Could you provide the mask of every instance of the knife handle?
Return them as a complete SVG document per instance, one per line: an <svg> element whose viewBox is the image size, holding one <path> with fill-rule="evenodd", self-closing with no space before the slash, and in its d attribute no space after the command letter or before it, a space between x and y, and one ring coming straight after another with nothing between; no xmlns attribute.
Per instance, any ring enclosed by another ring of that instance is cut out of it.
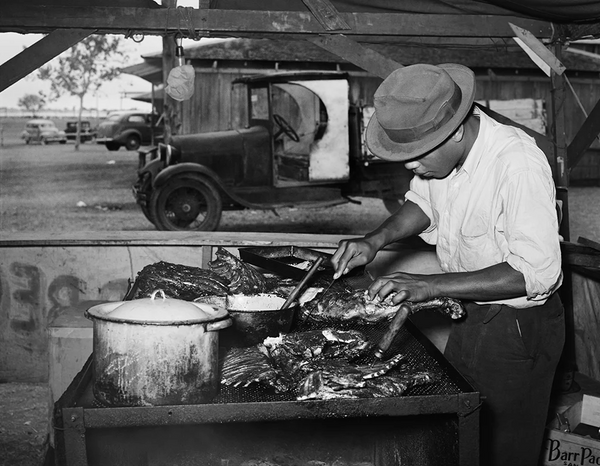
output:
<svg viewBox="0 0 600 466"><path fill-rule="evenodd" d="M383 359L384 354L390 347L393 341L405 323L408 317L411 313L411 308L408 304L404 303L400 307L392 320L388 329L378 344L374 354L379 359Z"/></svg>
<svg viewBox="0 0 600 466"><path fill-rule="evenodd" d="M312 277L319 267L325 258L323 256L319 256L313 264L307 273L303 278L299 284L294 288L281 308L281 310L287 309L296 298L301 290L306 284L311 277Z"/></svg>

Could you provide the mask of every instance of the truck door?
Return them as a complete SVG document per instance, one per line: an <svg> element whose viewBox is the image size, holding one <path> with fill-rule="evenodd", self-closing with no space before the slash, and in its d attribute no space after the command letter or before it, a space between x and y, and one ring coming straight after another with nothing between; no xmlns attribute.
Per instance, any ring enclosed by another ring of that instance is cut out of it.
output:
<svg viewBox="0 0 600 466"><path fill-rule="evenodd" d="M348 83L345 79L327 80L294 81L287 83L276 83L271 86L274 142L274 186L287 186L332 183L349 180L348 95Z"/></svg>

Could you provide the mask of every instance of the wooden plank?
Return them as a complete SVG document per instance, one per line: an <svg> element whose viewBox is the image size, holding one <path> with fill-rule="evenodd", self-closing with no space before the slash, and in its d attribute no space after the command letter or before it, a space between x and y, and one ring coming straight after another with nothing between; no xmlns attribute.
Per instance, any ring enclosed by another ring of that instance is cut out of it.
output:
<svg viewBox="0 0 600 466"><path fill-rule="evenodd" d="M60 29L52 32L40 40L0 66L0 92L1 92L40 67L52 59L90 35L93 31L76 29L66 30Z"/></svg>
<svg viewBox="0 0 600 466"><path fill-rule="evenodd" d="M344 35L340 35L323 36L308 39L309 41L338 56L375 75L384 79L393 71L403 66L403 65L391 59L368 47L363 46L354 40Z"/></svg>
<svg viewBox="0 0 600 466"><path fill-rule="evenodd" d="M574 168L581 160L585 154L586 151L594 141L600 132L600 99L598 101L569 145L567 151L567 156L570 169Z"/></svg>
<svg viewBox="0 0 600 466"><path fill-rule="evenodd" d="M586 238L584 237L579 237L577 241L578 243L583 245L594 249L598 251L600 251L600 243L597 242Z"/></svg>
<svg viewBox="0 0 600 466"><path fill-rule="evenodd" d="M552 52L548 50L544 44L528 31L509 22L509 24L517 36L515 40L538 66L550 77L550 68L559 75L565 72L565 67Z"/></svg>
<svg viewBox="0 0 600 466"><path fill-rule="evenodd" d="M346 30L351 29L341 16L333 4L328 0L302 0L307 7L324 28L329 31Z"/></svg>
<svg viewBox="0 0 600 466"><path fill-rule="evenodd" d="M180 32L180 26L171 9L163 8L99 7L43 6L28 9L18 4L3 2L0 6L0 30L6 32L17 32L42 33L59 28L69 28L75 24L79 28L97 30L101 33L125 33L132 31L149 35L160 35ZM537 37L552 37L552 26L550 22L507 16L483 15L448 15L381 13L339 13L351 29L346 33L354 35L385 36L389 39L402 36L438 36L511 38L514 34L508 23L510 22L530 31ZM196 29L215 37L241 36L245 34L318 34L327 32L310 12L286 11L254 11L207 9L194 9L191 13L191 21Z"/></svg>

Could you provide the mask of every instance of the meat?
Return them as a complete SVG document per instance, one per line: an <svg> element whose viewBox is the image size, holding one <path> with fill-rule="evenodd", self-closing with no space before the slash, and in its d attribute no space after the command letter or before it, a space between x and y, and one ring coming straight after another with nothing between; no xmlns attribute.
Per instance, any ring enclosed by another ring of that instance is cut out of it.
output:
<svg viewBox="0 0 600 466"><path fill-rule="evenodd" d="M254 346L246 348L232 348L228 349L221 361L221 383L224 385L238 387L246 387L253 383L265 383L278 388L277 382L278 374L267 356L261 352L259 346Z"/></svg>
<svg viewBox="0 0 600 466"><path fill-rule="evenodd" d="M216 259L208 263L209 269L225 279L229 282L229 291L233 294L255 294L267 292L267 281L264 275L251 266L242 261L223 248L219 247L216 252Z"/></svg>
<svg viewBox="0 0 600 466"><path fill-rule="evenodd" d="M337 289L319 293L311 300L302 304L299 317L301 321L307 321L332 324L342 322L350 323L354 322L372 324L384 321L391 320L401 306L392 303L392 294L384 301L370 300L366 291L361 290L355 291L344 289ZM411 309L411 314L427 309L435 310L455 320L465 315L465 309L460 301L446 297L441 297L422 302L407 302Z"/></svg>
<svg viewBox="0 0 600 466"><path fill-rule="evenodd" d="M154 291L161 289L168 297L191 301L201 296L214 295L224 296L228 293L229 281L210 270L162 261L148 265L139 272L131 289L128 293L126 299L136 299L150 296Z"/></svg>
<svg viewBox="0 0 600 466"><path fill-rule="evenodd" d="M414 368L405 361L404 355L399 354L387 360L370 364L360 363L371 357L373 346L361 332L355 330L347 331L325 329L292 333L273 338L267 338L262 344L249 348L235 348L228 351L222 364L222 384L245 387L254 382L270 385L279 393L293 392L298 400L349 398L365 398L391 396L400 396L410 387L419 384L434 382L438 378L430 371Z"/></svg>
<svg viewBox="0 0 600 466"><path fill-rule="evenodd" d="M351 367L334 361L329 361L321 367L309 373L299 384L297 400L320 399L325 400L341 398L366 398L400 396L409 388L413 386L436 381L439 377L430 371L415 369L407 364L402 365L401 373L386 375L403 360L403 355L398 355L385 362L374 365L355 366Z"/></svg>

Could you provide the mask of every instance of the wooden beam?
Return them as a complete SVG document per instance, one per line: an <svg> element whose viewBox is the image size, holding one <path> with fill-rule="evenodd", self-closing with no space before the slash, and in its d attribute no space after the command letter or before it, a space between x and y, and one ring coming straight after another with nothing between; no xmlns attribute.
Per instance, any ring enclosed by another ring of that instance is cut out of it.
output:
<svg viewBox="0 0 600 466"><path fill-rule="evenodd" d="M338 11L332 3L328 0L302 0L307 7L324 28L329 31L344 30L351 29L340 15Z"/></svg>
<svg viewBox="0 0 600 466"><path fill-rule="evenodd" d="M575 136L572 140L567 149L568 168L571 169L577 165L583 157L585 152L600 133L600 99L591 111Z"/></svg>
<svg viewBox="0 0 600 466"><path fill-rule="evenodd" d="M328 51L350 62L374 75L384 79L393 71L404 66L368 47L365 47L353 40L343 35L331 35L329 36L311 37L308 40Z"/></svg>
<svg viewBox="0 0 600 466"><path fill-rule="evenodd" d="M94 31L77 29L67 30L60 29L52 32L40 40L0 66L0 92L1 92L63 52L90 35Z"/></svg>
<svg viewBox="0 0 600 466"><path fill-rule="evenodd" d="M35 8L28 8L14 2L0 2L0 32L46 32L59 28L69 28L76 24L78 28L97 30L101 33L127 33L132 31L149 35L158 35L181 32L183 28L178 18L178 9L165 8L39 6ZM351 29L345 34L352 35L384 36L388 39L401 36L498 37L511 38L514 34L508 23L510 22L528 30L537 37L552 37L552 23L509 16L479 15L448 15L381 13L339 13ZM207 9L193 9L190 19L197 31L215 37L237 37L250 34L262 35L267 34L294 35L320 34L328 32L309 11L254 11Z"/></svg>

